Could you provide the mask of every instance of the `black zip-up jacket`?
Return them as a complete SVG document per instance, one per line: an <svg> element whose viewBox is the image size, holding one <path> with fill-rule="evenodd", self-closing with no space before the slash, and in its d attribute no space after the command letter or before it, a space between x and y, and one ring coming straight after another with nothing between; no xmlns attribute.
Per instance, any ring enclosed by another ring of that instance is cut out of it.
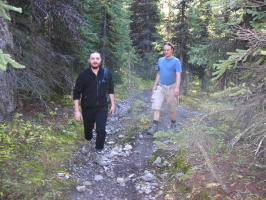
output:
<svg viewBox="0 0 266 200"><path fill-rule="evenodd" d="M104 69L102 68L99 69L97 76L93 73L90 67L88 67L88 68L82 71L77 78L73 93L73 99L76 100L80 100L80 95L82 95L81 100L81 106L84 108L103 106L107 105L107 94L114 94L114 85L111 72L108 69L107 77L104 82L103 79L104 73Z"/></svg>

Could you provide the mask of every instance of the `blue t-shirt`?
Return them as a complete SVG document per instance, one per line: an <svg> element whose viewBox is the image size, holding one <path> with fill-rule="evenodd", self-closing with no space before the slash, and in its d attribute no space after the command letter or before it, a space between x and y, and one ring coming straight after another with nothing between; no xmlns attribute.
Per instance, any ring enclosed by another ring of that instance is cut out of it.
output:
<svg viewBox="0 0 266 200"><path fill-rule="evenodd" d="M176 81L176 72L182 72L182 69L181 64L179 59L173 56L171 59L167 59L166 57L163 57L158 60L157 71L160 71L160 79L159 81L161 84L168 85L174 84Z"/></svg>

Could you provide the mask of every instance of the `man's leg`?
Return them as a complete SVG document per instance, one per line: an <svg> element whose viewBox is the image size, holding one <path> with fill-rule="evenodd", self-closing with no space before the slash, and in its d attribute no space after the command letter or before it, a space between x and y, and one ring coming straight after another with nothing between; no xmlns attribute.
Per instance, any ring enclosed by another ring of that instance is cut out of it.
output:
<svg viewBox="0 0 266 200"><path fill-rule="evenodd" d="M175 130L176 126L176 110L173 112L171 112L171 123L170 128L173 130Z"/></svg>
<svg viewBox="0 0 266 200"><path fill-rule="evenodd" d="M152 126L148 131L147 133L151 135L158 131L158 127L160 115L160 110L154 110L153 121Z"/></svg>
<svg viewBox="0 0 266 200"><path fill-rule="evenodd" d="M171 112L171 116L169 117L171 117L171 121L176 121L176 110L174 110Z"/></svg>
<svg viewBox="0 0 266 200"><path fill-rule="evenodd" d="M95 113L94 109L83 108L82 111L83 121L84 125L84 129L85 139L89 141L93 138L92 131L94 127L95 119Z"/></svg>
<svg viewBox="0 0 266 200"><path fill-rule="evenodd" d="M170 113L171 123L170 127L174 130L176 127L176 119L177 113L176 115L177 111L176 112L177 108L178 102L178 97L176 97L174 93L175 87L175 85L171 87L167 92L167 98L166 96L167 106Z"/></svg>
<svg viewBox="0 0 266 200"><path fill-rule="evenodd" d="M153 120L155 121L159 121L160 115L160 110L154 110Z"/></svg>
<svg viewBox="0 0 266 200"><path fill-rule="evenodd" d="M158 86L156 91L154 91L153 101L152 106L153 111L154 109L153 120L152 127L149 129L147 133L151 135L156 132L158 131L158 127L160 116L160 111L162 104L164 100L164 94L161 86Z"/></svg>
<svg viewBox="0 0 266 200"><path fill-rule="evenodd" d="M105 132L107 118L108 112L108 106L106 106L104 107L98 108L96 116L96 134L97 132L96 139L96 151L98 150L102 150L104 147L105 140L106 134L106 130Z"/></svg>

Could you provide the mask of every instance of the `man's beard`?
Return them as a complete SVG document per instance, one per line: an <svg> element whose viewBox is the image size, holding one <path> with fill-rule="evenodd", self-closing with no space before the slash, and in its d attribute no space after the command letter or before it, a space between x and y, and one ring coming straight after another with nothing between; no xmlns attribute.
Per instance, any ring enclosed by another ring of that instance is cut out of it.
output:
<svg viewBox="0 0 266 200"><path fill-rule="evenodd" d="M95 69L99 68L99 64L98 66L90 66L94 69Z"/></svg>

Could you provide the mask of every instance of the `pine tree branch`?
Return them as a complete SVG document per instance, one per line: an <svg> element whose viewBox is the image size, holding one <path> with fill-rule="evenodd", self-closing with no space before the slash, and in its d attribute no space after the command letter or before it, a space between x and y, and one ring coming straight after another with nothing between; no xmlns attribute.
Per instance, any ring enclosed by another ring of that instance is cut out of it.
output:
<svg viewBox="0 0 266 200"><path fill-rule="evenodd" d="M222 187L223 190L227 193L229 193L229 190L226 185L222 180L221 178L216 172L213 165L212 166L211 160L210 160L208 155L202 144L201 136L200 135L200 131L196 130L195 126L193 126L194 132L196 133L194 137L193 138L194 141L197 146L201 152L206 162L208 167L211 172L211 173L216 180Z"/></svg>

